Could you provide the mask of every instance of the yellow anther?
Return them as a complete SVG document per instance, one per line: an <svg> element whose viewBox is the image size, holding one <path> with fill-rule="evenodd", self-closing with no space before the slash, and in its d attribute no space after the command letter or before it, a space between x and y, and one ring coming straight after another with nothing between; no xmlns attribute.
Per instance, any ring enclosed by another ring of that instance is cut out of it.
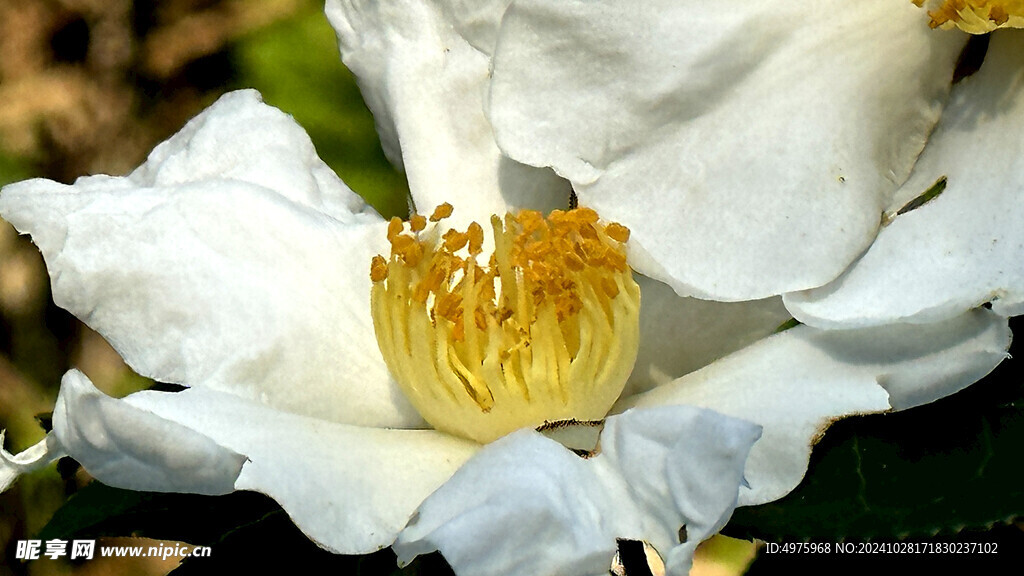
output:
<svg viewBox="0 0 1024 576"><path fill-rule="evenodd" d="M579 271L584 269L585 265L584 261L575 253L567 253L564 258L565 265L570 269L575 271Z"/></svg>
<svg viewBox="0 0 1024 576"><path fill-rule="evenodd" d="M434 211L430 217L430 221L436 223L443 219L447 218L451 216L453 212L453 206L448 203L444 203L436 207Z"/></svg>
<svg viewBox="0 0 1024 576"><path fill-rule="evenodd" d="M400 234L391 239L392 253L400 256L408 266L416 266L421 259L424 253L423 246L413 237L406 234Z"/></svg>
<svg viewBox="0 0 1024 576"><path fill-rule="evenodd" d="M469 250L470 254L475 255L481 253L484 238L482 228L477 222L471 222L467 230L469 242Z"/></svg>
<svg viewBox="0 0 1024 576"><path fill-rule="evenodd" d="M531 234L542 229L546 228L546 223L544 218L539 211L528 210L523 210L517 215L517 219L522 228L522 232L527 235ZM558 213L560 211L554 211L552 214Z"/></svg>
<svg viewBox="0 0 1024 576"><path fill-rule="evenodd" d="M370 275L372 282L381 282L385 280L388 275L387 260L380 255L376 255L371 259Z"/></svg>
<svg viewBox="0 0 1024 576"><path fill-rule="evenodd" d="M487 326L487 317L482 310L478 308L474 312L474 321L476 326L478 330L482 331L486 330Z"/></svg>
<svg viewBox="0 0 1024 576"><path fill-rule="evenodd" d="M1005 7L1001 6L993 6L989 14L989 19L996 24L997 27L1008 23L1010 16Z"/></svg>
<svg viewBox="0 0 1024 576"><path fill-rule="evenodd" d="M639 290L628 268L623 244L628 238L628 229L615 223L603 224L591 208L553 212L547 219L533 210L491 218L495 249L482 266L483 228L474 221L465 232L430 227L419 217L410 218L408 233L401 221L390 223L391 258L375 257L371 264L373 318L380 350L395 379L426 420L438 429L486 443L517 428L537 426L548 420L603 418L621 391L637 354ZM441 205L429 220L435 223L452 213L451 205Z"/></svg>
<svg viewBox="0 0 1024 576"><path fill-rule="evenodd" d="M449 293L441 297L438 301L434 309L435 313L441 317L452 321L456 320L460 311L460 307L462 300L461 296Z"/></svg>
<svg viewBox="0 0 1024 576"><path fill-rule="evenodd" d="M615 270L620 271L624 271L628 269L627 264L626 256L620 252L611 250L607 250L604 254L609 266Z"/></svg>
<svg viewBox="0 0 1024 576"><path fill-rule="evenodd" d="M444 245L449 252L455 252L462 249L467 244L469 239L469 235L453 229L454 230L449 230L443 235Z"/></svg>
<svg viewBox="0 0 1024 576"><path fill-rule="evenodd" d="M614 280L607 278L603 278L601 282L601 286L605 293L609 298L614 298L618 295L619 291L618 287Z"/></svg>
<svg viewBox="0 0 1024 576"><path fill-rule="evenodd" d="M415 238L406 234L400 234L391 239L392 250L399 253L405 253L410 247L416 243Z"/></svg>
<svg viewBox="0 0 1024 576"><path fill-rule="evenodd" d="M387 233L387 239L393 243L396 237L402 232L403 228L403 223L401 219L397 217L393 217L390 221L388 226Z"/></svg>
<svg viewBox="0 0 1024 576"><path fill-rule="evenodd" d="M595 224L598 222L599 218L598 214L592 208L582 207L568 213L575 215L575 220L581 224L585 223L590 224Z"/></svg>
<svg viewBox="0 0 1024 576"><path fill-rule="evenodd" d="M929 25L933 28L941 27L946 28L956 27L966 32L974 34L985 34L1002 27L1024 28L1024 0L929 0L928 5ZM924 6L927 0L912 0L917 6Z"/></svg>
<svg viewBox="0 0 1024 576"><path fill-rule="evenodd" d="M617 223L611 223L606 227L605 231L608 236L614 240L623 243L628 241L630 234L630 230L626 227Z"/></svg>

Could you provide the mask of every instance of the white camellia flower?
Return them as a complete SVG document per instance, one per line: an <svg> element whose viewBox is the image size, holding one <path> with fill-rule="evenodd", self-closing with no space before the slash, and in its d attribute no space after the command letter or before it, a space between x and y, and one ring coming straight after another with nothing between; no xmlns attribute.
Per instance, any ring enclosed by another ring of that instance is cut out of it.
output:
<svg viewBox="0 0 1024 576"><path fill-rule="evenodd" d="M1020 185L1024 37L1013 30L995 34L983 70L959 84L942 112L965 34L930 30L922 9L885 0L867 0L852 10L840 1L740 2L719 13L689 0L655 0L641 9L625 1L510 0L333 0L326 7L347 64L356 74L391 160L405 169L418 213L452 203L452 216L388 223L371 210L322 163L301 128L250 90L228 94L153 151L146 163L125 177L87 176L70 186L36 178L0 191L0 215L33 238L46 260L56 301L100 333L143 375L190 387L179 393L140 392L119 400L104 396L77 370L65 375L47 440L16 456L0 450L0 486L67 453L102 482L129 489L216 494L252 489L273 497L309 537L333 553L366 553L394 544L400 562L439 549L458 574L594 574L607 572L619 538L649 541L661 554L671 575L687 573L695 546L724 525L735 506L775 501L800 483L812 445L831 421L844 416L910 407L954 392L984 376L1005 357L1010 337L1006 317L1020 309L1021 213L1012 200ZM550 217L550 238L513 233L538 229L518 209L565 208L572 188L586 210ZM493 267L457 260L457 250L486 251L473 222L495 227ZM940 197L909 213L895 213L943 176L948 185ZM598 422L533 427L572 416ZM808 324L774 333L792 314ZM619 261L624 245L636 278ZM571 284L544 285L549 272Z"/></svg>

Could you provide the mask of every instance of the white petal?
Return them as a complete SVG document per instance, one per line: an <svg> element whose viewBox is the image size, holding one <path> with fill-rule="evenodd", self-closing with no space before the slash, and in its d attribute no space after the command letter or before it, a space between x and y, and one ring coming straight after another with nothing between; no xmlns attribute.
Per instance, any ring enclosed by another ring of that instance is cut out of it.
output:
<svg viewBox="0 0 1024 576"><path fill-rule="evenodd" d="M254 90L241 90L224 95L171 138L154 149L145 163L128 176L128 180L139 187L170 187L188 183L223 179L250 183L273 191L294 203L311 207L344 222L379 220L379 216L356 194L348 188L318 156L309 137L291 116L263 103L260 94Z"/></svg>
<svg viewBox="0 0 1024 576"><path fill-rule="evenodd" d="M218 444L205 435L107 396L95 388L86 376L77 370L71 370L63 378L53 417L53 433L69 455L78 460L89 473L104 483L127 489L216 495L232 492L246 457Z"/></svg>
<svg viewBox="0 0 1024 576"><path fill-rule="evenodd" d="M642 305L640 311L640 344L637 359L623 395L645 391L659 385L667 383L770 335L791 317L779 298L774 298L747 302L725 303L678 296L668 285L636 274L635 278L641 287Z"/></svg>
<svg viewBox="0 0 1024 576"><path fill-rule="evenodd" d="M20 475L32 472L46 466L55 460L65 455L63 448L52 433L39 442L17 454L12 454L3 448L4 440L4 431L0 429L0 493L6 490Z"/></svg>
<svg viewBox="0 0 1024 576"><path fill-rule="evenodd" d="M665 555L670 574L687 574L695 545L722 527L734 508L744 460L759 431L754 425L688 406L628 412L608 419L602 434L600 454L584 460L556 442L531 431L518 431L486 447L428 499L394 545L401 564L419 554L439 549L458 574L465 575L606 574L616 547L616 538L647 540ZM687 542L679 543L680 526L686 525Z"/></svg>
<svg viewBox="0 0 1024 576"><path fill-rule="evenodd" d="M235 485L235 489L260 491L276 500L289 514L297 526L320 545L338 554L364 554L390 545L420 503L455 472L479 448L477 444L430 430L395 430L359 427L327 422L274 410L230 395L197 388L174 394L143 392L129 396L124 403L181 424L210 437L220 445L249 457Z"/></svg>
<svg viewBox="0 0 1024 576"><path fill-rule="evenodd" d="M670 284L681 294L721 300L755 299L822 284L834 278L871 242L890 194L906 177L939 113L965 35L933 33L910 2L867 0L852 6L841 0L810 0L768 3L757 0L730 3L727 9L708 9L706 3L689 0L657 0L638 10L628 1L524 0L514 3L503 20L494 57L490 115L500 147L513 158L530 165L550 166L573 182L582 203L631 228L631 258L637 270Z"/></svg>
<svg viewBox="0 0 1024 576"><path fill-rule="evenodd" d="M957 391L985 375L1005 358L1010 339L1005 320L984 309L942 323L926 325L898 325L847 331L823 331L802 325L764 340L677 381L623 401L618 408L684 404L702 406L764 426L763 438L752 449L745 473L750 488L741 490L740 505L754 505L778 499L793 489L804 475L812 446L832 421L845 416L885 411L892 407L904 408Z"/></svg>
<svg viewBox="0 0 1024 576"><path fill-rule="evenodd" d="M939 197L914 210L895 217L863 257L835 282L819 289L786 295L786 303L798 318L817 326L862 326L900 321L927 322L952 317L991 299L995 311L1005 315L1024 314L1024 164L1024 91L1024 36L1015 31L994 33L983 68L955 88L951 101L911 177L898 196L902 204L927 190L943 176L948 184Z"/></svg>
<svg viewBox="0 0 1024 576"><path fill-rule="evenodd" d="M1009 357L1008 351L1012 336L1006 319L990 311L979 310L929 327L924 330L913 326L889 328L890 336L868 344L870 353L879 356L887 354L885 346L908 346L915 338L914 333L927 334L927 341L919 343L922 351L927 349L942 351L924 363L898 370L893 370L881 377L879 382L889 394L890 405L898 411L929 403L952 394L983 378L1003 360Z"/></svg>
<svg viewBox="0 0 1024 576"><path fill-rule="evenodd" d="M260 103L254 92L228 94L169 141L156 149L148 162L125 179L100 176L79 179L73 187L39 179L9 185L0 194L0 213L21 231L30 233L47 261L55 302L75 314L105 337L137 372L162 381L208 386L304 414L356 424L415 426L423 423L390 378L378 351L369 310L369 259L387 248L383 220L353 201L345 185L321 165L304 133L285 115Z"/></svg>
<svg viewBox="0 0 1024 576"><path fill-rule="evenodd" d="M491 214L504 214L510 206L540 208L563 207L568 200L569 184L549 171L525 166L506 158L496 147L489 122L484 115L483 100L489 75L489 53L506 0L454 1L388 0L328 0L327 15L338 34L344 63L357 75L363 95L373 114L388 157L397 165L404 166L417 211L429 214L435 206L447 201L455 206L454 224L464 224L474 219L485 223Z"/></svg>

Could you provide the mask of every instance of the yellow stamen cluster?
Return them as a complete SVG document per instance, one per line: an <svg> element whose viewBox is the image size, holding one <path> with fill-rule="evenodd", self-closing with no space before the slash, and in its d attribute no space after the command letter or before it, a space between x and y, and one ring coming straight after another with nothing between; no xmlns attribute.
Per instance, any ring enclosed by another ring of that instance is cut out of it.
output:
<svg viewBox="0 0 1024 576"><path fill-rule="evenodd" d="M942 0L929 3L935 7L927 12L931 19L929 25L933 28L941 27L948 28L955 26L966 32L974 34L985 34L998 28L1009 27L1024 28L1024 0ZM912 0L917 6L923 6L926 0Z"/></svg>
<svg viewBox="0 0 1024 576"><path fill-rule="evenodd" d="M437 223L451 215L452 207L445 203L428 219L416 214L406 222L394 218L388 226L391 257L375 256L370 265L372 311L379 348L396 381L424 418L439 430L487 443L513 430L562 419L597 420L603 418L620 393L636 358L638 339L639 289L626 262L624 246L630 231L617 223L601 223L596 212L587 208L552 212L547 218L532 210L491 218L495 249L483 265L484 231L475 221L464 231L445 229Z"/></svg>

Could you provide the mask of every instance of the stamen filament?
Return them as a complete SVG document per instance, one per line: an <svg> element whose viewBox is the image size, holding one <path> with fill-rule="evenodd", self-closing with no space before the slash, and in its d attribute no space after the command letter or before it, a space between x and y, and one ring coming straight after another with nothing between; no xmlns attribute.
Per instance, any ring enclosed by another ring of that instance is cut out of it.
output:
<svg viewBox="0 0 1024 576"><path fill-rule="evenodd" d="M426 420L438 429L486 443L515 429L563 419L594 420L603 418L622 390L636 357L638 338L639 290L626 263L624 247L630 231L616 223L602 224L594 211L586 208L553 213L546 219L535 211L490 218L496 252L482 265L483 229L474 222L465 232L442 230L440 222L451 214L451 206L441 205L430 218L414 215L407 224L392 220L387 231L393 250L389 258L378 256L371 263L373 317L381 352L399 385Z"/></svg>

